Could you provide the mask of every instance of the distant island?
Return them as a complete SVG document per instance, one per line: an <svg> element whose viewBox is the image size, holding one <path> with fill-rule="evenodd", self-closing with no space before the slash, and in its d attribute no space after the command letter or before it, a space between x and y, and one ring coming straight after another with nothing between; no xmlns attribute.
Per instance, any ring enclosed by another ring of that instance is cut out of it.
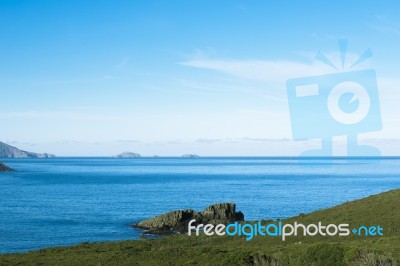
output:
<svg viewBox="0 0 400 266"><path fill-rule="evenodd" d="M199 158L201 157L195 154L185 154L180 157L185 158Z"/></svg>
<svg viewBox="0 0 400 266"><path fill-rule="evenodd" d="M111 157L115 158L140 158L141 156L141 155L136 153L130 152L124 152L117 155Z"/></svg>
<svg viewBox="0 0 400 266"><path fill-rule="evenodd" d="M56 156L55 155L44 153L43 154L25 151L19 149L15 147L9 145L2 142L0 142L0 158L53 158Z"/></svg>

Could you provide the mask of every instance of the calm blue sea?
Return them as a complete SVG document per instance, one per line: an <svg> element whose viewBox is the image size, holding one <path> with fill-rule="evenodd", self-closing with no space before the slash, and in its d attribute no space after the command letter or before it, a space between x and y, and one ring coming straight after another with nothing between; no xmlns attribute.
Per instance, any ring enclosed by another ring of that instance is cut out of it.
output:
<svg viewBox="0 0 400 266"><path fill-rule="evenodd" d="M265 218L281 218L309 212L392 189L400 188L400 158L362 159L308 159L298 160L294 158L241 158L202 158L196 159L174 158L151 158L129 159L94 158L16 159L2 159L5 163L18 171L10 173L0 173L0 252L18 252L54 246L74 244L82 242L122 240L139 238L141 232L130 225L147 218L175 209L192 208L200 210L211 204L219 202L236 202L238 209L243 211L247 220Z"/></svg>

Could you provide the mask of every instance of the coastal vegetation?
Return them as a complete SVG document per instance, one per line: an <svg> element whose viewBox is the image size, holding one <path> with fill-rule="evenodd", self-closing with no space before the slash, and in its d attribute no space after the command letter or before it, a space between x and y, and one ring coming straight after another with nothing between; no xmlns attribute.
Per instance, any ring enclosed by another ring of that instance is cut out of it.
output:
<svg viewBox="0 0 400 266"><path fill-rule="evenodd" d="M84 243L74 246L49 248L25 253L0 255L0 265L400 265L400 212L398 208L400 204L400 189L387 192L343 204L335 207L293 217L284 221L285 223L296 222L307 224L321 222L325 224L333 223L335 224L346 223L350 224L351 228L361 226L379 226L383 228L383 236L350 235L346 237L334 236L303 236L291 237L284 241L277 237L266 237L258 236L247 242L244 237L214 236L175 234L155 239L147 239L115 242L95 243Z"/></svg>

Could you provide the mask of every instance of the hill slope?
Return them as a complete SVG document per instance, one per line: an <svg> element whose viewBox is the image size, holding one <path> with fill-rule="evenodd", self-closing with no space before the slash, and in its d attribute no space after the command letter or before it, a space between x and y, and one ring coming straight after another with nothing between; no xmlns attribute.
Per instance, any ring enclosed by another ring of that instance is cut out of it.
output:
<svg viewBox="0 0 400 266"><path fill-rule="evenodd" d="M42 154L24 151L17 148L9 145L2 142L0 142L0 158L51 158L56 156L49 154L46 153Z"/></svg>
<svg viewBox="0 0 400 266"><path fill-rule="evenodd" d="M374 237L369 236L323 237L298 236L289 238L283 242L279 237L254 237L252 241L247 241L242 237L233 237L172 235L167 237L150 240L142 240L107 243L86 243L75 246L52 248L21 254L0 255L0 265L195 265L342 265L400 265L400 189L387 192L340 205L335 207L288 219L285 223L297 221L305 224L321 222L325 223L349 223L352 227L363 225L379 225L384 228L384 236Z"/></svg>

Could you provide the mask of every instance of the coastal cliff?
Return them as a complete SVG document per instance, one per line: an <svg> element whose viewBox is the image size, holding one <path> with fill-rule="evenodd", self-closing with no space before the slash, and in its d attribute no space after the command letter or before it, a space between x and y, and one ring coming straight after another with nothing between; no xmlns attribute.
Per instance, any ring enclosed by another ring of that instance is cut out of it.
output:
<svg viewBox="0 0 400 266"><path fill-rule="evenodd" d="M9 145L2 142L0 142L0 158L51 158L55 157L55 156L51 154L43 153L43 154L25 151L19 149L15 147Z"/></svg>

